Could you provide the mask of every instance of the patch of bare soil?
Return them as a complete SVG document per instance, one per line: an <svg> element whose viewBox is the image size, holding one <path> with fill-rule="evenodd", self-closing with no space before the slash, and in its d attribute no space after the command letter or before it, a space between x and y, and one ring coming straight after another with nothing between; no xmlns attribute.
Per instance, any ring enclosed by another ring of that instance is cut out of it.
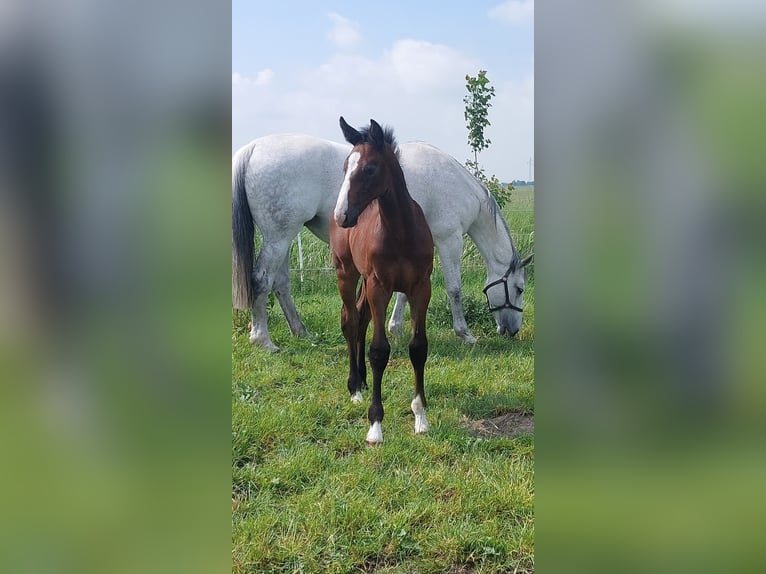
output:
<svg viewBox="0 0 766 574"><path fill-rule="evenodd" d="M502 437L511 438L521 434L534 434L534 414L526 412L511 412L492 418L473 420L466 418L462 421L463 424L473 436L481 438L491 438Z"/></svg>

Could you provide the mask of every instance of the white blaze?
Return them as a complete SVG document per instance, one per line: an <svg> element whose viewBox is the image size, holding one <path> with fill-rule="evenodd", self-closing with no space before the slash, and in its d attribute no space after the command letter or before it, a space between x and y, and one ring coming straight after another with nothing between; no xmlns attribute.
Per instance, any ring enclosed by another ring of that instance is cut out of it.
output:
<svg viewBox="0 0 766 574"><path fill-rule="evenodd" d="M334 218L336 223L340 226L344 222L348 208L348 194L350 186L350 179L357 168L361 153L354 151L349 156L344 180L341 187L334 211Z"/></svg>

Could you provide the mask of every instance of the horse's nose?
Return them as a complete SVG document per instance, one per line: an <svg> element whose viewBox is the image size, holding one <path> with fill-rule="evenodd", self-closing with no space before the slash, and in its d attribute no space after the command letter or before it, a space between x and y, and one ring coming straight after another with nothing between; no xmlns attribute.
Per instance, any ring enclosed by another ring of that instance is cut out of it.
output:
<svg viewBox="0 0 766 574"><path fill-rule="evenodd" d="M499 326L497 329L497 333L501 335L506 335L510 338L514 337L518 332L520 330L517 328L513 330L506 326Z"/></svg>
<svg viewBox="0 0 766 574"><path fill-rule="evenodd" d="M357 224L358 218L357 214L354 212L346 212L342 222L338 225L343 228L348 228L353 227Z"/></svg>

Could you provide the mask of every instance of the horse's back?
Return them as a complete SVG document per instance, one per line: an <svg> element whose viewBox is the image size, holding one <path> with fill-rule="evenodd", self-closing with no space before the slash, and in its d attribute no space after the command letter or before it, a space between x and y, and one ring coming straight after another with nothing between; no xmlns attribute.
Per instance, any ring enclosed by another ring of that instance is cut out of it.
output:
<svg viewBox="0 0 766 574"><path fill-rule="evenodd" d="M421 142L409 142L400 145L399 161L405 176L410 194L420 206L435 238L452 235L459 228L461 235L466 233L477 217L481 208L481 200L484 193L475 178L453 157L432 145Z"/></svg>
<svg viewBox="0 0 766 574"><path fill-rule="evenodd" d="M327 219L341 185L343 176L343 164L347 151L346 146L325 140L301 134L276 134L262 137L251 142L252 152L247 171L247 195L257 226L265 233L278 233L286 229L297 230L306 222L311 221L327 241Z"/></svg>

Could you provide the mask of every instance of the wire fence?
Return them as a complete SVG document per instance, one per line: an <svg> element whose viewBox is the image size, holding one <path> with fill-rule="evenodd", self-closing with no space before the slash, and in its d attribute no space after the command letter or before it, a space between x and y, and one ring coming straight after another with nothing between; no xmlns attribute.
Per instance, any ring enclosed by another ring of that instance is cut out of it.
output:
<svg viewBox="0 0 766 574"><path fill-rule="evenodd" d="M315 272L334 272L335 270L330 261L330 257L329 246L325 246L326 252L324 258L328 263L323 266L309 266L305 264L302 235L301 232L293 242L292 247L297 247L297 266L291 266L290 270L292 274L298 274L302 284L304 280L304 273ZM471 256L470 250L475 248L474 244L464 246L464 251L462 265L462 269L480 269L485 267L484 261L479 257ZM527 233L510 233L517 248L521 245L525 247L533 245L534 237L534 231ZM439 256L437 251L435 255L438 267L438 260ZM316 260L316 256L312 259Z"/></svg>
<svg viewBox="0 0 766 574"><path fill-rule="evenodd" d="M307 274L327 274L334 273L329 246L315 237L305 227L292 242L290 254L290 274L303 285ZM503 208L503 216L512 230L511 235L516 247L523 256L534 250L534 196L533 188L515 197L515 201ZM472 240L466 235L461 264L463 269L469 271L486 269L486 264ZM435 255L435 272L441 273L438 250Z"/></svg>

